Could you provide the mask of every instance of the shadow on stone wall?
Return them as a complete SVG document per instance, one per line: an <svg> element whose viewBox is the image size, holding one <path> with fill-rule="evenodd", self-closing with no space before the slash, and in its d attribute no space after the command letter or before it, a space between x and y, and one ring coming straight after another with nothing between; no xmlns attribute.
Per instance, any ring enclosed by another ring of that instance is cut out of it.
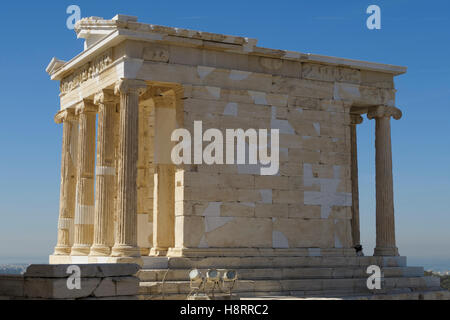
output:
<svg viewBox="0 0 450 320"><path fill-rule="evenodd" d="M135 276L140 267L135 264L99 264L53 265L35 264L29 266L23 275L12 275L0 274L0 299L137 299L139 284L139 279ZM76 267L69 268L71 265Z"/></svg>

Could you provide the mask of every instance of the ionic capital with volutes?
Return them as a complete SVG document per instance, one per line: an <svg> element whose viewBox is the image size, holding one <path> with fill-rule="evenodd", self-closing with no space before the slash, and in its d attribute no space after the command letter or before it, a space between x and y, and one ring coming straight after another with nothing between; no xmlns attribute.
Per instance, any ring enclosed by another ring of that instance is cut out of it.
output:
<svg viewBox="0 0 450 320"><path fill-rule="evenodd" d="M110 89L104 89L95 94L93 102L96 105L110 103L118 103L119 101L119 96L115 95L114 90Z"/></svg>
<svg viewBox="0 0 450 320"><path fill-rule="evenodd" d="M59 111L54 117L54 119L55 123L59 124L66 121L74 120L76 119L75 114L75 109L71 108L70 108Z"/></svg>
<svg viewBox="0 0 450 320"><path fill-rule="evenodd" d="M97 113L98 111L98 107L94 104L92 100L83 99L76 107L75 112L76 115L83 114L93 113Z"/></svg>
<svg viewBox="0 0 450 320"><path fill-rule="evenodd" d="M367 114L367 118L370 119L387 117L388 118L392 117L396 120L398 120L402 117L402 113L401 110L395 107L385 106L381 105L373 108L370 108Z"/></svg>
<svg viewBox="0 0 450 320"><path fill-rule="evenodd" d="M117 82L114 90L115 94L121 94L136 93L139 95L143 93L144 93L147 88L147 82L143 80L122 78L122 79Z"/></svg>
<svg viewBox="0 0 450 320"><path fill-rule="evenodd" d="M361 115L357 114L350 114L350 124L353 125L357 125L362 123L363 121L363 119Z"/></svg>

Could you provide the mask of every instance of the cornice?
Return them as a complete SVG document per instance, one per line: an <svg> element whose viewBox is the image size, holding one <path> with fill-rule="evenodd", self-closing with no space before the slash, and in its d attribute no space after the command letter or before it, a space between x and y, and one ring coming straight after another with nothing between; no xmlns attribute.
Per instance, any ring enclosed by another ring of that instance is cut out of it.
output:
<svg viewBox="0 0 450 320"><path fill-rule="evenodd" d="M305 62L313 62L327 65L342 66L355 69L376 71L398 75L406 72L406 67L342 58L297 52L286 50L270 49L256 46L257 39L198 31L192 30L140 23L131 17L119 15L110 20L104 20L100 18L86 18L79 21L75 28L78 36L86 38L91 36L96 39L81 53L66 63L60 68L51 73L51 79L60 80L69 72L87 62L100 52L114 46L127 39L183 46L187 46L218 50L242 54L248 54L272 58Z"/></svg>

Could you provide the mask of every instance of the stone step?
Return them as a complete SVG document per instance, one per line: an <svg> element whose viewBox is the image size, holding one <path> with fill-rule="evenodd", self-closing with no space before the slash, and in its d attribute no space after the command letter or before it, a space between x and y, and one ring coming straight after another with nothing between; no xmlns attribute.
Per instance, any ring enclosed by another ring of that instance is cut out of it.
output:
<svg viewBox="0 0 450 320"><path fill-rule="evenodd" d="M362 294L366 294L370 292L367 288L363 289L359 288L341 288L339 289L317 290L297 291L299 290L287 291L265 292L264 291L251 293L247 292L243 292L238 295L244 300L259 299L265 299L300 298L304 299L310 297L335 298L343 298L350 299L353 297L362 297L361 293ZM415 292L410 288L390 288L388 292L397 294L404 293L408 293ZM374 293L375 295L379 295L381 293Z"/></svg>
<svg viewBox="0 0 450 320"><path fill-rule="evenodd" d="M337 290L348 291L353 293L370 294L366 284L368 278L354 278L352 279L305 279L283 280L241 280L237 281L233 290L234 293L245 293L253 294L256 292L290 292L294 291L302 292L306 295L329 290ZM402 289L421 290L440 289L439 278L433 277L395 277L393 278L384 278L382 282L382 289L378 291L379 293L388 292L393 289ZM150 294L151 295L160 295L164 291L165 294L189 294L191 290L189 281L169 281L165 282L155 281L149 281L147 282L141 282L139 293L142 295Z"/></svg>
<svg viewBox="0 0 450 320"><path fill-rule="evenodd" d="M227 269L234 268L269 268L292 267L316 267L361 266L377 265L381 267L406 267L406 257L402 256L392 257L370 256L357 257L357 256L348 257L324 256L302 256L254 257L219 257L197 258L175 257L143 257L143 269L185 269L200 268L198 269L209 268Z"/></svg>
<svg viewBox="0 0 450 320"><path fill-rule="evenodd" d="M316 294L309 294L306 296L302 296L300 292L290 292L291 295L286 295L274 293L270 295L266 293L255 293L255 295L248 295L245 293L241 294L240 299L243 300L300 300L308 299L343 300L450 300L450 291L439 289L428 289L425 291L407 289L393 289L388 293L378 293L367 295L362 295L359 293L354 293L352 294L345 291L329 291L327 292L323 291Z"/></svg>
<svg viewBox="0 0 450 320"><path fill-rule="evenodd" d="M357 292L355 293L353 289L349 289L345 290L330 290L308 291L309 292L301 291L270 291L248 292L239 292L238 295L241 300L263 299L267 299L274 300L282 298L287 299L291 298L320 297L333 297L344 296L348 299L353 296L361 296L361 292ZM186 300L188 294L172 293L165 293L164 295L160 294L142 294L137 297L142 300ZM237 293L233 291L233 294Z"/></svg>
<svg viewBox="0 0 450 320"><path fill-rule="evenodd" d="M275 280L288 279L307 279L316 278L320 279L327 278L362 278L367 277L366 268L357 266L358 267L295 267L273 268L256 268L252 269L242 268L236 269L239 279L248 280L252 280L271 279ZM142 269L138 272L138 276L141 281L181 281L189 279L189 273L191 269ZM382 272L384 277L420 277L424 275L424 271L423 267L383 267ZM225 269L218 269L222 275ZM205 274L207 269L199 269Z"/></svg>
<svg viewBox="0 0 450 320"><path fill-rule="evenodd" d="M385 294L376 295L356 296L345 296L341 299L350 300L450 300L450 290L439 290L417 291L412 292Z"/></svg>
<svg viewBox="0 0 450 320"><path fill-rule="evenodd" d="M397 289L393 288L389 293L379 294L363 295L359 292L350 292L350 290L333 290L304 293L300 291L282 292L265 292L241 293L239 294L240 300L301 300L308 299L341 300L450 300L450 291L446 290L430 288L425 291L414 291L408 288L404 289ZM140 295L138 299L147 300L182 300L186 299L186 294L167 294L165 295Z"/></svg>
<svg viewBox="0 0 450 320"><path fill-rule="evenodd" d="M349 292L349 290L333 290L304 293L300 291L282 292L263 292L241 293L239 295L240 300L303 300L307 299L334 300L450 300L450 291L446 290L438 289L422 291L414 291L410 289L392 289L389 293L381 294L361 295L361 293L355 292ZM165 295L140 295L138 299L145 300L182 300L186 299L186 294L167 294Z"/></svg>

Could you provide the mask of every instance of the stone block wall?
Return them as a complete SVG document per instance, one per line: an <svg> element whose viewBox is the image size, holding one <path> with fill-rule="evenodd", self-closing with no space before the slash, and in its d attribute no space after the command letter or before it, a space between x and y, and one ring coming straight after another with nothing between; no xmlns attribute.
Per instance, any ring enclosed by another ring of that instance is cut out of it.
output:
<svg viewBox="0 0 450 320"><path fill-rule="evenodd" d="M72 273L67 273L69 265L30 265L27 270L23 275L0 275L0 299L108 299L137 299L137 295L139 287L139 279L135 276L140 266L133 264L91 264L77 265L80 269L80 288L69 289L68 284L68 278Z"/></svg>
<svg viewBox="0 0 450 320"><path fill-rule="evenodd" d="M182 117L177 113L177 126L188 129L193 136L194 121L202 121L203 129L217 128L225 135L225 129L280 129L280 162L278 174L271 176L260 176L260 165L187 165L178 167L175 184L175 248L251 248L284 249L307 248L315 251L322 249L347 249L352 247L351 230L351 196L350 108L378 105L395 106L393 74L329 64L324 56L324 63L300 61L300 56L282 51L277 58L275 50L254 47L250 52L236 53L237 46L222 44L215 49L177 45L149 43L127 40L114 49L114 54L118 56L127 55L137 71L135 77L158 85L177 84L183 86Z"/></svg>
<svg viewBox="0 0 450 320"><path fill-rule="evenodd" d="M343 249L352 247L350 218L352 201L350 169L350 107L355 106L366 106L378 104L394 105L395 93L392 74L321 64L177 46L135 43L131 47L129 42L123 46L134 49L127 53L144 59L137 77L145 80L181 84L184 90L183 105L183 122L178 124L193 133L194 121L202 121L203 129L216 128L225 133L225 129L280 129L280 162L278 174L271 176L261 176L259 165L191 165L179 167L176 174L175 209L175 247L180 248L276 248L281 249L304 248Z"/></svg>

